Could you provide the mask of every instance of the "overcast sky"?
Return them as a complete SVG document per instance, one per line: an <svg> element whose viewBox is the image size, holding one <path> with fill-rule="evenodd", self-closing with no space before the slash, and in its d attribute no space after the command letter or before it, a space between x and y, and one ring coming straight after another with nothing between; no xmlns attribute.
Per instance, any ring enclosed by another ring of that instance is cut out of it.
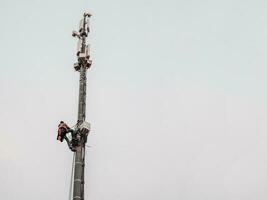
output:
<svg viewBox="0 0 267 200"><path fill-rule="evenodd" d="M267 91L267 1L263 0L164 0L115 0L111 1L99 0L84 1L42 0L0 0L0 125L0 199L11 200L48 200L68 199L72 158L73 154L68 149L66 144L56 141L57 125L60 120L64 120L70 125L74 125L77 119L78 83L79 74L73 70L73 64L76 60L76 39L71 37L71 32L78 28L78 23L84 11L92 12L90 40L93 64L88 74L87 103L87 120L93 125L88 141L86 164L86 199L97 200L267 200Z"/></svg>

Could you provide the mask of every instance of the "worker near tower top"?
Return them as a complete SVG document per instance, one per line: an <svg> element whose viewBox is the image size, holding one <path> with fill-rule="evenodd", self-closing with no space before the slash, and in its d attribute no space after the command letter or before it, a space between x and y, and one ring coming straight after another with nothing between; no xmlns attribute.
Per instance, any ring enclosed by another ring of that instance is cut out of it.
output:
<svg viewBox="0 0 267 200"><path fill-rule="evenodd" d="M67 143L70 148L71 149L73 150L74 149L73 142L75 138L75 131L68 126L65 122L61 121L60 122L58 126L58 130L57 141L58 139L61 143L65 139ZM68 134L66 133L71 133L72 138L71 142L66 135Z"/></svg>

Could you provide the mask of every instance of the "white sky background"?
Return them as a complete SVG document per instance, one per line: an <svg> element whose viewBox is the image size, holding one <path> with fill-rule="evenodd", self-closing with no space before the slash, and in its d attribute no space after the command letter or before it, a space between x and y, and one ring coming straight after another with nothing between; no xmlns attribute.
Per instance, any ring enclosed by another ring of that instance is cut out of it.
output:
<svg viewBox="0 0 267 200"><path fill-rule="evenodd" d="M36 199L41 200L67 199L69 187L72 159L72 153L68 151L67 146L56 141L57 124L61 119L73 126L77 120L78 76L72 67L75 60L76 40L70 36L72 30L77 29L79 20L85 10L92 12L90 43L92 51L93 67L88 73L87 119L92 125L92 131L88 143L86 166L86 199L101 200L238 200L267 200L267 105L266 80L267 67L267 2L263 0L246 1L230 0L219 1L215 0L182 0L137 0L93 1L34 0L18 1L0 0L0 53L1 57L0 72L0 189L1 199L14 200Z"/></svg>

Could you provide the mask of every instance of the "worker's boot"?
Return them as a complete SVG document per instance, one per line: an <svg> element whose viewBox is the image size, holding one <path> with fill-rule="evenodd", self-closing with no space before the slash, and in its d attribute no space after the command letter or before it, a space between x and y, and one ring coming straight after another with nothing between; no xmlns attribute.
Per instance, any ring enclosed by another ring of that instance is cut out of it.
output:
<svg viewBox="0 0 267 200"><path fill-rule="evenodd" d="M75 138L73 138L71 142L73 148L74 146L74 149L77 145L78 147L78 140Z"/></svg>
<svg viewBox="0 0 267 200"><path fill-rule="evenodd" d="M72 146L70 146L71 151L75 152L76 150L76 148Z"/></svg>

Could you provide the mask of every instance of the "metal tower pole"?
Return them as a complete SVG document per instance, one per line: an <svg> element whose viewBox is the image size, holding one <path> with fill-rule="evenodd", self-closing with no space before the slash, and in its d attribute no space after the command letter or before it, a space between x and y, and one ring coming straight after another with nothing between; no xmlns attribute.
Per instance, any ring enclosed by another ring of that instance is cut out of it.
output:
<svg viewBox="0 0 267 200"><path fill-rule="evenodd" d="M78 46L78 54L77 52L78 62L74 66L75 70L80 72L79 91L78 117L77 125L76 129L78 133L77 134L78 143L76 147L75 158L74 172L73 195L73 200L84 200L84 177L85 155L85 145L87 141L87 134L80 132L79 127L85 121L86 113L86 79L87 81L86 75L87 69L89 69L91 65L91 61L88 59L90 58L88 45L86 43L86 39L88 35L89 31L88 18L90 18L91 14L85 13L82 20L81 20L79 32L73 32L73 37L78 37L79 41Z"/></svg>

